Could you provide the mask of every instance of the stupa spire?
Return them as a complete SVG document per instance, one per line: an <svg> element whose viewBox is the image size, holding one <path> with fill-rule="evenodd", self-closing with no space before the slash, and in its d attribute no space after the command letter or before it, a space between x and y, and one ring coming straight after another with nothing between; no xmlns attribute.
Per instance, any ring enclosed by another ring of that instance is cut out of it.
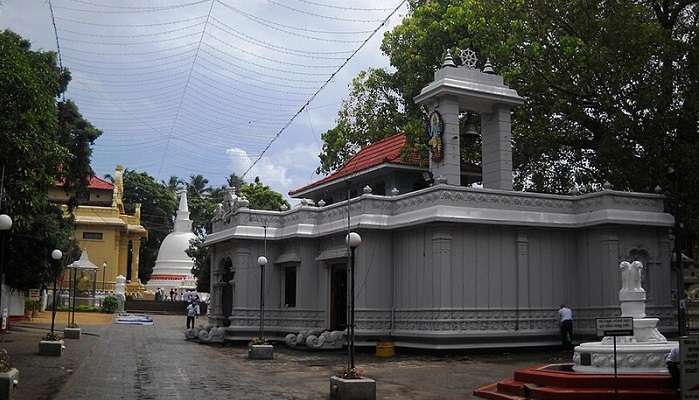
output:
<svg viewBox="0 0 699 400"><path fill-rule="evenodd" d="M174 228L174 232L191 232L192 222L189 218L190 212L189 214L188 206L187 195L186 191L180 191L180 197L179 206L176 215L175 225Z"/></svg>

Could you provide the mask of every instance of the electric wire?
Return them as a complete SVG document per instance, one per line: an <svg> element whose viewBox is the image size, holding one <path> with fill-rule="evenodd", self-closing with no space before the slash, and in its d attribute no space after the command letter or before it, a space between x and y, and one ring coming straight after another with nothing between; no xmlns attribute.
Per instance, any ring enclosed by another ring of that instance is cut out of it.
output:
<svg viewBox="0 0 699 400"><path fill-rule="evenodd" d="M202 30L192 64L187 77L186 81L173 122L169 132L168 137L158 170L157 177L160 176L170 142L171 136L178 119L191 77L193 71L197 61L198 56L207 26L212 13L215 0L210 0L211 2L209 10L207 15L206 22Z"/></svg>
<svg viewBox="0 0 699 400"><path fill-rule="evenodd" d="M166 11L189 7L194 6L208 2L210 0L201 0L195 2L155 8L124 9L116 10L106 10L84 9L61 6L54 7L58 9L75 12L77 12L107 14L138 14L146 12L153 12ZM100 5L100 7L109 8L108 6ZM79 2L75 0L71 0L74 2Z"/></svg>
<svg viewBox="0 0 699 400"><path fill-rule="evenodd" d="M232 11L250 20L272 29L279 30L288 33L290 33L282 29L283 28L305 32L327 34L352 35L371 33L371 30L355 31L337 31L317 30L292 26L265 19L243 11L227 4L220 0L216 0L222 5Z"/></svg>
<svg viewBox="0 0 699 400"><path fill-rule="evenodd" d="M203 25L204 21L196 24L183 27L166 31L127 35L99 34L94 33L80 32L66 29L62 29L62 32L66 32L72 34L82 36L96 37L109 38L131 38L150 37L169 34L182 31Z"/></svg>
<svg viewBox="0 0 699 400"><path fill-rule="evenodd" d="M203 33L201 32L194 32L192 33L183 35L175 37L164 39L160 39L156 41L136 42L104 42L70 38L60 37L60 39L70 42L90 44L94 44L102 46L134 46L157 43L168 42L174 41L190 37L194 37Z"/></svg>
<svg viewBox="0 0 699 400"><path fill-rule="evenodd" d="M178 20L162 22L158 23L140 24L113 24L95 23L87 21L60 17L55 17L55 19L68 22L75 24L80 24L85 25L102 27L109 28L133 28L154 27L158 26L171 25L180 23L189 22L199 19L206 18L203 14L202 16L195 17Z"/></svg>
<svg viewBox="0 0 699 400"><path fill-rule="evenodd" d="M270 3L284 8L301 14L307 15L324 19L334 20L339 21L354 22L367 23L380 22L384 19L370 19L348 18L334 16L330 16L322 14L319 14L300 9L295 8L282 3L278 2L274 0L266 0Z"/></svg>
<svg viewBox="0 0 699 400"><path fill-rule="evenodd" d="M312 5L330 8L343 10L356 11L379 11L383 12L392 10L392 8L370 8L350 7L333 5L307 0L296 0L296 1Z"/></svg>
<svg viewBox="0 0 699 400"><path fill-rule="evenodd" d="M260 160L273 144L281 135L316 97L332 80L342 69L369 41L388 21L403 5L408 0L401 0L399 4L394 9L374 30L364 41L342 64L328 79L306 102L292 117L275 135L274 137L265 148L262 153L241 176L242 180L247 174Z"/></svg>

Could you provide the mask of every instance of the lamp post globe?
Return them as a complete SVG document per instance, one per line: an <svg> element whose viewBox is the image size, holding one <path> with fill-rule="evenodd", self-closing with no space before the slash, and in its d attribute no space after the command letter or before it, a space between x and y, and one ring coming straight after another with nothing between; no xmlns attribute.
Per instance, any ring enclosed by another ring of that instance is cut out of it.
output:
<svg viewBox="0 0 699 400"><path fill-rule="evenodd" d="M9 230L12 226L13 222L11 217L9 215L5 214L0 214L0 231L5 231Z"/></svg>
<svg viewBox="0 0 699 400"><path fill-rule="evenodd" d="M63 254L61 250L56 249L52 251L51 256L53 260L59 260L62 258Z"/></svg>
<svg viewBox="0 0 699 400"><path fill-rule="evenodd" d="M348 243L349 247L354 249L360 246L362 241L361 237L358 233L354 232L350 232L346 237L346 243Z"/></svg>
<svg viewBox="0 0 699 400"><path fill-rule="evenodd" d="M259 266L265 266L268 262L267 258L264 256L260 256L259 258L258 256L257 262Z"/></svg>

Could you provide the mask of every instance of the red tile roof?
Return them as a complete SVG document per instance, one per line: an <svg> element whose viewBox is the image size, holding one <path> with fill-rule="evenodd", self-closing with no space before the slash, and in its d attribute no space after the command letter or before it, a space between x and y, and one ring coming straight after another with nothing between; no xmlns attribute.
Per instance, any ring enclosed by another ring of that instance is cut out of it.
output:
<svg viewBox="0 0 699 400"><path fill-rule="evenodd" d="M103 179L96 176L91 176L89 183L88 188L92 189L103 190L113 190L113 184ZM56 186L61 187L64 185L64 181L60 181L56 183Z"/></svg>
<svg viewBox="0 0 699 400"><path fill-rule="evenodd" d="M333 173L321 179L303 187L289 192L292 196L296 194L343 177L360 172L385 163L399 164L413 166L421 166L419 158L416 154L406 158L402 157L402 151L406 144L407 140L404 133L397 133L365 147L349 159L343 166Z"/></svg>

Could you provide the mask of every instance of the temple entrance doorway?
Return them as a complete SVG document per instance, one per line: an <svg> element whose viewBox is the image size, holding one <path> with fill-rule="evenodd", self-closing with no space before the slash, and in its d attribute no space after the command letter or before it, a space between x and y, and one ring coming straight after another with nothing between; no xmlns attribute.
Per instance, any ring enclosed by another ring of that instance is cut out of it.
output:
<svg viewBox="0 0 699 400"><path fill-rule="evenodd" d="M224 283L221 292L221 312L225 318L224 324L227 325L230 323L228 319L232 313L235 278L235 272L230 258L224 258L222 268L221 282Z"/></svg>
<svg viewBox="0 0 699 400"><path fill-rule="evenodd" d="M335 264L331 265L331 270L330 301L330 330L344 330L347 326L347 265L343 263L341 264Z"/></svg>

